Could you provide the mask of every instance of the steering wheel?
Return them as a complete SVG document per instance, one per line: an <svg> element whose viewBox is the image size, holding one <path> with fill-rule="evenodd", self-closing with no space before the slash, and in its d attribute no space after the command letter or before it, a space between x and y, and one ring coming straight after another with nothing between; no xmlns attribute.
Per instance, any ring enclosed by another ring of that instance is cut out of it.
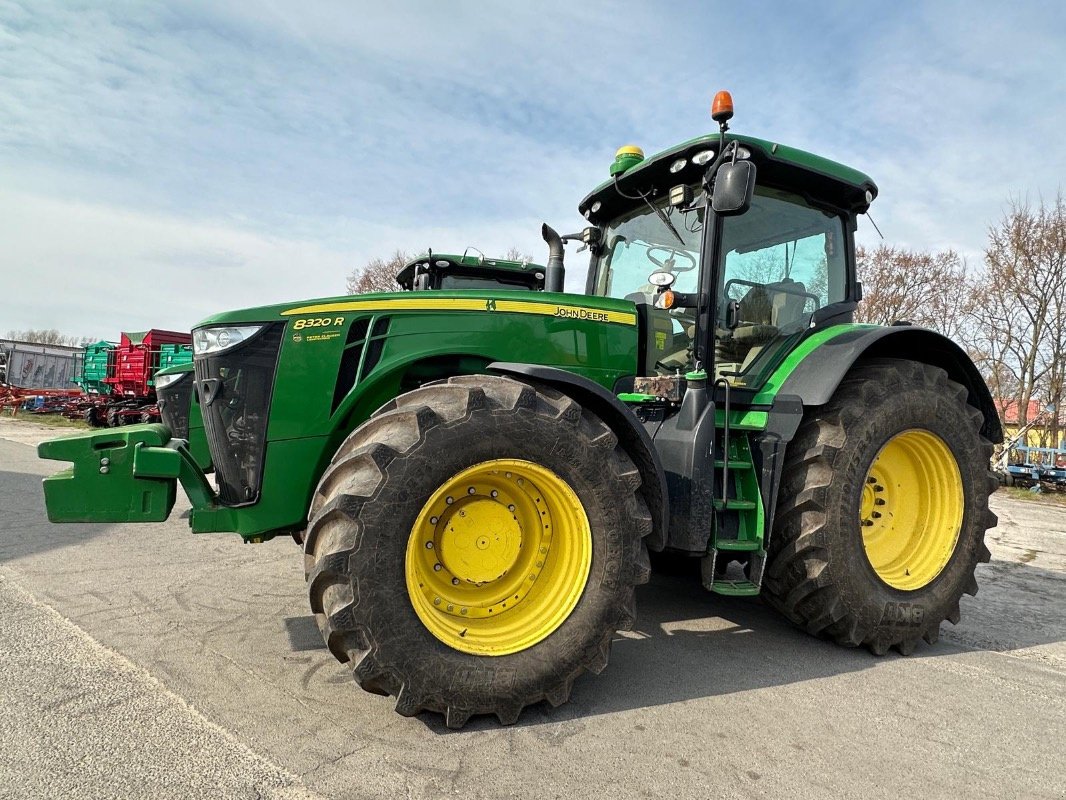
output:
<svg viewBox="0 0 1066 800"><path fill-rule="evenodd" d="M663 246L648 247L647 254L648 259L655 265L661 269L671 273L675 273L691 271L697 267L697 262L696 258L686 251L680 251ZM686 267L676 267L676 256L680 256L691 264ZM660 259L652 254L656 252L662 252L666 254L666 258Z"/></svg>

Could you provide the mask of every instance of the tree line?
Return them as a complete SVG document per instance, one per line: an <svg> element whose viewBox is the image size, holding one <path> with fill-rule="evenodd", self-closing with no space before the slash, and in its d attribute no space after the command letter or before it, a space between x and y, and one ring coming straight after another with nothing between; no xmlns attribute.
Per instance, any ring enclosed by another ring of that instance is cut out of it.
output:
<svg viewBox="0 0 1066 800"><path fill-rule="evenodd" d="M7 331L5 338L10 340L38 344L72 346L79 347L98 340L91 337L66 335L55 329L38 329L16 330L12 329Z"/></svg>
<svg viewBox="0 0 1066 800"><path fill-rule="evenodd" d="M1066 202L1060 192L1052 202L1012 201L1000 219L989 226L981 269L971 269L955 251L925 252L882 245L872 250L858 249L856 263L865 294L856 316L860 321L887 324L901 319L938 330L959 343L977 364L1000 406L1015 409L1019 426L1031 421L1030 404L1046 412L1047 423L1042 443L1056 447L1060 439L1066 392Z"/></svg>

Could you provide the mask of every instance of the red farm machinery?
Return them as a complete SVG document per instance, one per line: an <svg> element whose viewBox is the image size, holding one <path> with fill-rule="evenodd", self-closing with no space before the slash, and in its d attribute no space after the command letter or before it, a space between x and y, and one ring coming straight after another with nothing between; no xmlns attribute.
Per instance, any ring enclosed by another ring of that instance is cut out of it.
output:
<svg viewBox="0 0 1066 800"><path fill-rule="evenodd" d="M74 379L88 392L97 396L80 411L85 420L96 427L160 421L155 397L154 376L159 369L192 362L191 337L189 333L153 329L145 332L122 332L119 345L111 346L103 342L87 346L80 379Z"/></svg>

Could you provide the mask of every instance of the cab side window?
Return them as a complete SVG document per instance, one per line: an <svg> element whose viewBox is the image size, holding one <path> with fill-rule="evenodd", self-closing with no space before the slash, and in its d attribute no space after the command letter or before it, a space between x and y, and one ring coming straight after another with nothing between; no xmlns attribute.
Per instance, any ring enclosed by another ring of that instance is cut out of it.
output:
<svg viewBox="0 0 1066 800"><path fill-rule="evenodd" d="M846 299L846 261L844 255L844 218L807 205L801 197L760 187L747 214L723 219L722 242L722 265L716 313L715 348L717 372L741 373L741 383L753 384L760 368L783 343L809 326L812 314L820 307Z"/></svg>

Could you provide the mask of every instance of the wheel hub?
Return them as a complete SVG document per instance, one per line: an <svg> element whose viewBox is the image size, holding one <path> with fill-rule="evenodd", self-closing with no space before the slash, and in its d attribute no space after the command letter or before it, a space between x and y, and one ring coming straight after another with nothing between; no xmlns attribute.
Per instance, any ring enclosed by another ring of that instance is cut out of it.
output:
<svg viewBox="0 0 1066 800"><path fill-rule="evenodd" d="M438 536L440 562L449 573L462 581L479 586L500 579L508 573L519 557L522 546L522 531L516 516L497 500L474 497L446 517L443 532Z"/></svg>

